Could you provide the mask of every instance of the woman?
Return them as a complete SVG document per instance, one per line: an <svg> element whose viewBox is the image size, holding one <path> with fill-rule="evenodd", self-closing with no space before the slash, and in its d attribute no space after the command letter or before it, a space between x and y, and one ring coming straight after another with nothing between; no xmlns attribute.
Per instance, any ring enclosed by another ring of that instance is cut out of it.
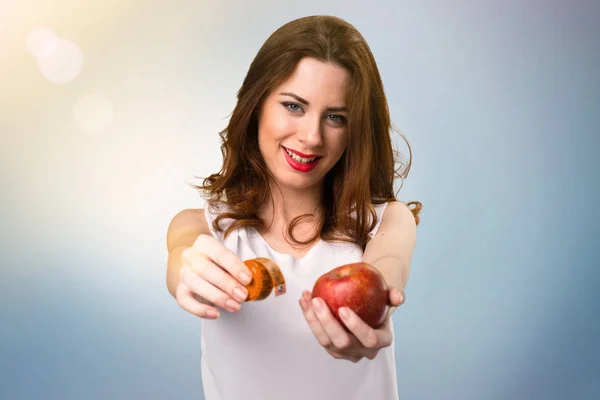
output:
<svg viewBox="0 0 600 400"><path fill-rule="evenodd" d="M170 223L167 236L169 253L167 287L182 308L202 319L202 380L207 400L272 399L372 399L398 399L391 317L380 329L371 329L349 309L340 309L347 330L336 321L321 298L310 300L310 290L319 276L337 266L362 260L380 269L390 288L391 314L402 302L414 245L420 204L412 210L394 199L393 185L396 172L390 135L390 119L379 71L365 40L354 27L339 18L318 16L297 19L281 27L265 42L252 63L238 95L238 101L226 130L222 132L224 164L220 172L209 176L200 187L210 199L202 210L183 210ZM249 271L241 260L265 256L277 262L287 281L287 294L254 302L245 302Z"/></svg>

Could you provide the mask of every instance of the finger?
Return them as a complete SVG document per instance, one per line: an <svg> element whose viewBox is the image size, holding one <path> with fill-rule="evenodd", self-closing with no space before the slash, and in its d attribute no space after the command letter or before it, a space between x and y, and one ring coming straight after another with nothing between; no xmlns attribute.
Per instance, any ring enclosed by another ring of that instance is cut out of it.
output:
<svg viewBox="0 0 600 400"><path fill-rule="evenodd" d="M357 363L363 357L358 356L348 355L343 355L331 350L327 350L327 351L333 358L343 360L347 360L354 363Z"/></svg>
<svg viewBox="0 0 600 400"><path fill-rule="evenodd" d="M305 293L299 301L301 308L302 308L305 319L314 335L321 346L329 348L333 345L331 340L321 325L319 320L313 310L311 306L310 299Z"/></svg>
<svg viewBox="0 0 600 400"><path fill-rule="evenodd" d="M332 350L327 349L326 351L334 358L337 359L343 359L344 357L340 354Z"/></svg>
<svg viewBox="0 0 600 400"><path fill-rule="evenodd" d="M216 264L228 272L243 285L246 285L250 283L252 279L251 271L249 269L241 260L237 255L228 249L220 242L209 235L201 234L198 237L191 248L204 254Z"/></svg>
<svg viewBox="0 0 600 400"><path fill-rule="evenodd" d="M198 301L203 304L206 304L213 307L216 306L211 302L197 294L192 292L190 292L193 297ZM185 284L181 284L185 287L186 287Z"/></svg>
<svg viewBox="0 0 600 400"><path fill-rule="evenodd" d="M200 276L213 285L229 295L239 302L242 302L246 300L248 296L248 290L229 274L202 254L196 253L187 257L192 263L190 265Z"/></svg>
<svg viewBox="0 0 600 400"><path fill-rule="evenodd" d="M403 290L395 288L391 288L389 291L389 304L394 307L396 307L403 304L405 300L405 295Z"/></svg>
<svg viewBox="0 0 600 400"><path fill-rule="evenodd" d="M312 306L319 321L324 330L327 334L336 348L341 349L346 349L352 345L352 339L333 315L326 304L322 299L317 297L312 299Z"/></svg>
<svg viewBox="0 0 600 400"><path fill-rule="evenodd" d="M232 312L237 312L241 307L240 303L231 298L230 296L201 277L188 266L183 266L181 272L181 280L184 285L188 287L190 291L198 295L216 305Z"/></svg>
<svg viewBox="0 0 600 400"><path fill-rule="evenodd" d="M341 307L339 310L340 317L349 330L365 348L372 349L377 349L390 344L386 344L385 340L387 337L382 333L386 330L379 331L372 328L366 323L355 313L349 307Z"/></svg>
<svg viewBox="0 0 600 400"><path fill-rule="evenodd" d="M186 311L201 318L212 319L218 318L219 314L218 310L210 305L204 304L194 298L193 294L184 284L179 284L176 290L176 298L179 305Z"/></svg>

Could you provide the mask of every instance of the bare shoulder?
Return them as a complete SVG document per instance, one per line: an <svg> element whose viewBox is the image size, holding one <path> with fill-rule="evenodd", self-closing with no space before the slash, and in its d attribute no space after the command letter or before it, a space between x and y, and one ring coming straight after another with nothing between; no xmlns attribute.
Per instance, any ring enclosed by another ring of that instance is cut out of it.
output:
<svg viewBox="0 0 600 400"><path fill-rule="evenodd" d="M388 250L399 251L411 254L416 241L416 222L413 214L407 205L399 201L391 201L387 206L383 213L380 227L372 242L374 248L379 246L376 244L391 248Z"/></svg>
<svg viewBox="0 0 600 400"><path fill-rule="evenodd" d="M410 261L416 242L416 222L413 213L404 203L397 201L393 201L388 203L383 213L380 227L374 237L367 245L364 254L365 261L370 262L374 262L382 258L392 257L400 261L406 265L410 265Z"/></svg>
<svg viewBox="0 0 600 400"><path fill-rule="evenodd" d="M382 230L387 230L392 229L395 231L402 230L409 234L416 233L416 221L413 213L407 205L399 201L390 201L388 204L382 216L381 227Z"/></svg>
<svg viewBox="0 0 600 400"><path fill-rule="evenodd" d="M184 209L176 214L172 219L169 224L167 232L167 247L169 252L177 247L186 246L191 246L200 234L210 234L210 232L206 218L204 213L204 209Z"/></svg>

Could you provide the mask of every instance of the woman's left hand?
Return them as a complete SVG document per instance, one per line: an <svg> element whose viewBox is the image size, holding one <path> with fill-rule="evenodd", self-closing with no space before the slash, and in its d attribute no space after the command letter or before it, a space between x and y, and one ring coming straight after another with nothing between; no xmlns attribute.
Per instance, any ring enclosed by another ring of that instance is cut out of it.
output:
<svg viewBox="0 0 600 400"><path fill-rule="evenodd" d="M339 315L349 331L344 328L333 315L325 302L320 298L311 299L311 292L305 291L299 302L305 318L317 340L327 351L333 357L337 359L345 359L356 363L363 358L374 359L378 353L380 349L391 345L392 339L392 333L389 322L392 315L388 315L383 325L377 329L371 328L350 309L346 307L339 308ZM390 307L396 307L404 303L404 294L400 291L393 288L389 290L390 296L389 301Z"/></svg>

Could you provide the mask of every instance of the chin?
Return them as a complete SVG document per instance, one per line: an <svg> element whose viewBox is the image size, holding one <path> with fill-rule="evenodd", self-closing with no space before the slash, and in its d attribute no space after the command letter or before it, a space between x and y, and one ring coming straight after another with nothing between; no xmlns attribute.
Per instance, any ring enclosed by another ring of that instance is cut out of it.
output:
<svg viewBox="0 0 600 400"><path fill-rule="evenodd" d="M299 179L296 177L287 177L284 179L277 179L276 181L279 186L283 188L283 187L296 190L305 190L313 187L320 182L312 179Z"/></svg>
<svg viewBox="0 0 600 400"><path fill-rule="evenodd" d="M313 175L313 176L308 175L303 176L299 176L292 172L288 173L279 174L275 176L275 182L282 188L287 188L297 190L305 190L313 187L322 183L322 177L317 176Z"/></svg>

